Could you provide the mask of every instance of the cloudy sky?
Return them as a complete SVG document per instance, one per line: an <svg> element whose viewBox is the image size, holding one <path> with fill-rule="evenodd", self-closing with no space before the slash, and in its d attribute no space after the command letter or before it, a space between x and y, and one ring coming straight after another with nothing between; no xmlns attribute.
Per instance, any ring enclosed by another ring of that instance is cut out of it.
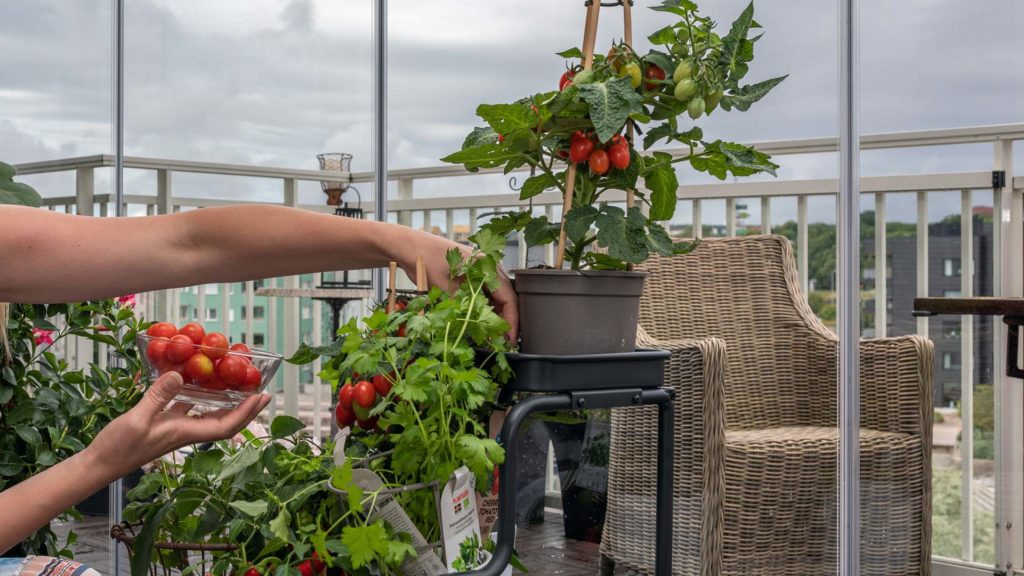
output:
<svg viewBox="0 0 1024 576"><path fill-rule="evenodd" d="M146 157L312 168L320 151L353 152L355 171L370 168L371 2L361 0L126 0L126 154ZM584 11L582 0L521 0L513 3L391 0L389 30L389 146L391 167L430 166L456 147L475 122L473 111L479 102L497 103L555 87L565 64L552 53L580 43ZM862 130L866 133L1024 122L1024 33L1024 1L862 0ZM0 0L0 55L0 160L17 162L111 152L110 0ZM791 77L748 113L717 114L700 122L706 134L745 142L835 135L837 131L837 3L818 0L760 0L754 17L766 27L749 79L753 81L788 73ZM863 153L865 175L991 169L991 145ZM274 199L279 188L264 181L181 175L175 182L177 194ZM509 191L499 178L466 178L418 182L417 195L500 193ZM834 177L838 171L832 155L783 157L780 178ZM669 16L646 9L653 1L640 0L635 10L634 27L641 52L647 50L646 34L669 22ZM743 7L745 0L704 2L706 12L726 28ZM622 35L619 11L604 9L598 46L602 50ZM48 195L70 193L71 177L28 178ZM155 184L151 174L128 172L128 192L151 193ZM822 199L811 207L816 219L831 219L831 201ZM707 207L704 221L724 220L724 208ZM320 202L312 185L303 188L304 201ZM790 203L780 202L777 218L792 217ZM683 173L683 182L704 181L697 175ZM1018 144L1018 167L1024 154Z"/></svg>

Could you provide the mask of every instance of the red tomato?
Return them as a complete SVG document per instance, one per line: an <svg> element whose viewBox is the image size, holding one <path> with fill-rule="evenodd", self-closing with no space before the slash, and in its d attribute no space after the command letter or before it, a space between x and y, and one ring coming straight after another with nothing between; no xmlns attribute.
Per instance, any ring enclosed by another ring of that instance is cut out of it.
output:
<svg viewBox="0 0 1024 576"><path fill-rule="evenodd" d="M228 339L222 334L218 332L214 332L205 335L201 340L201 352L213 360L219 360L228 354Z"/></svg>
<svg viewBox="0 0 1024 576"><path fill-rule="evenodd" d="M335 412L337 425L338 423L339 428L343 428L347 426L351 426L356 420L354 412L351 409L347 408L339 403L336 407Z"/></svg>
<svg viewBox="0 0 1024 576"><path fill-rule="evenodd" d="M242 343L235 343L228 348L229 352L234 352L238 354L250 354L251 350L246 344Z"/></svg>
<svg viewBox="0 0 1024 576"><path fill-rule="evenodd" d="M568 151L564 149L558 149L556 152L557 156L562 159L567 159L568 157Z"/></svg>
<svg viewBox="0 0 1024 576"><path fill-rule="evenodd" d="M357 419L356 422L359 427L366 431L372 431L379 430L377 416L369 419Z"/></svg>
<svg viewBox="0 0 1024 576"><path fill-rule="evenodd" d="M326 568L326 564L320 560L316 552L313 553L311 560L312 566L315 572L320 573Z"/></svg>
<svg viewBox="0 0 1024 576"><path fill-rule="evenodd" d="M172 371L178 373L182 378L183 382L188 383L190 378L187 373L185 364L178 365L169 367L167 371L162 373L170 372Z"/></svg>
<svg viewBox="0 0 1024 576"><path fill-rule="evenodd" d="M242 575L245 576L262 576L256 567L251 567Z"/></svg>
<svg viewBox="0 0 1024 576"><path fill-rule="evenodd" d="M160 337L149 342L146 348L146 355L149 361L156 367L161 367L167 363L167 350L169 342L167 338Z"/></svg>
<svg viewBox="0 0 1024 576"><path fill-rule="evenodd" d="M575 73L573 70L568 70L562 74L559 83L559 90L562 91L571 84Z"/></svg>
<svg viewBox="0 0 1024 576"><path fill-rule="evenodd" d="M170 338L166 351L166 356L169 362L176 364L181 364L188 360L196 351L193 342L189 336L183 334L179 334Z"/></svg>
<svg viewBox="0 0 1024 576"><path fill-rule="evenodd" d="M214 362L208 357L201 353L196 353L189 358L186 363L186 372L191 380L199 383L203 383L211 379L214 374Z"/></svg>
<svg viewBox="0 0 1024 576"><path fill-rule="evenodd" d="M621 144L614 144L608 148L608 154L611 166L617 169L623 169L627 168L630 162L630 153L624 142L620 140Z"/></svg>
<svg viewBox="0 0 1024 576"><path fill-rule="evenodd" d="M247 363L245 366L245 371L242 383L235 386L233 388L242 392L256 392L260 387L262 383L262 373L254 366Z"/></svg>
<svg viewBox="0 0 1024 576"><path fill-rule="evenodd" d="M372 384L378 394L383 397L387 396L391 390L392 386L392 383L387 376L381 375L376 375L372 377Z"/></svg>
<svg viewBox="0 0 1024 576"><path fill-rule="evenodd" d="M195 345L200 345L206 333L203 327L199 324L195 322L190 322L182 327L178 333L188 336Z"/></svg>
<svg viewBox="0 0 1024 576"><path fill-rule="evenodd" d="M352 405L352 399L354 391L354 385L347 383L341 387L338 394L338 401L339 405L343 406L347 409L351 409Z"/></svg>
<svg viewBox="0 0 1024 576"><path fill-rule="evenodd" d="M573 143L579 140L582 140L587 138L587 137L584 133L584 132L578 130L572 134L571 139L571 143Z"/></svg>
<svg viewBox="0 0 1024 576"><path fill-rule="evenodd" d="M607 151L598 149L590 155L589 162L590 169L596 174L602 175L608 171L609 167L609 157Z"/></svg>
<svg viewBox="0 0 1024 576"><path fill-rule="evenodd" d="M504 142L504 135L500 134L498 136L498 143L500 143Z"/></svg>
<svg viewBox="0 0 1024 576"><path fill-rule="evenodd" d="M353 396L353 401L364 408L370 408L375 404L376 400L377 391L372 383L364 380L355 385Z"/></svg>
<svg viewBox="0 0 1024 576"><path fill-rule="evenodd" d="M646 69L644 73L645 78L651 80L665 80L666 76L665 71L656 65L650 64ZM646 90L655 90L664 85L653 83L645 82L644 86Z"/></svg>
<svg viewBox="0 0 1024 576"><path fill-rule="evenodd" d="M240 358L230 354L218 362L216 368L218 376L232 388L236 389L245 383L247 364Z"/></svg>
<svg viewBox="0 0 1024 576"><path fill-rule="evenodd" d="M313 567L311 561L307 560L299 564L297 568L302 576L315 576L316 572Z"/></svg>
<svg viewBox="0 0 1024 576"><path fill-rule="evenodd" d="M173 324L166 322L159 322L150 326L146 331L147 335L154 337L170 338L178 333L177 329Z"/></svg>
<svg viewBox="0 0 1024 576"><path fill-rule="evenodd" d="M365 421L370 419L370 408L364 407L357 402L353 402L352 407L352 411L356 419Z"/></svg>
<svg viewBox="0 0 1024 576"><path fill-rule="evenodd" d="M229 388L228 384L225 382L217 375L215 370L213 374L210 379L202 383L201 385L204 389L221 391Z"/></svg>
<svg viewBox="0 0 1024 576"><path fill-rule="evenodd" d="M574 141L571 145L569 153L569 158L572 163L578 163L587 161L591 156L594 149L594 144L588 139L584 138Z"/></svg>

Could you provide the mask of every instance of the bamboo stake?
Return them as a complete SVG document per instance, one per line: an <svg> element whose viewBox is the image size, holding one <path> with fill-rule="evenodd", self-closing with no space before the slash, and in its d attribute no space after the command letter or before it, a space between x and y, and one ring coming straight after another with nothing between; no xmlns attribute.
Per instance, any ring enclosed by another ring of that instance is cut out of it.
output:
<svg viewBox="0 0 1024 576"><path fill-rule="evenodd" d="M416 288L419 293L425 293L427 290L427 278L424 263L424 259L422 255L417 255L416 266ZM421 309L418 315L422 316L425 314L425 310Z"/></svg>
<svg viewBox="0 0 1024 576"><path fill-rule="evenodd" d="M624 23L624 41L632 50L632 25L631 0L622 0ZM632 209L635 205L635 190L632 188L627 188L626 193L626 199L627 209ZM630 143L633 142L634 132L632 123L627 123L627 136ZM627 263L627 271L633 271L633 265Z"/></svg>
<svg viewBox="0 0 1024 576"><path fill-rule="evenodd" d="M566 216L572 207L577 167L576 163L571 163L567 171L566 186L563 203L561 226L556 256L555 269L561 269L564 263L564 255L566 240L565 224ZM600 0L592 0L588 8L585 24L583 46L584 59L583 64L584 70L590 70L593 64L598 18L600 11Z"/></svg>
<svg viewBox="0 0 1024 576"><path fill-rule="evenodd" d="M395 261L389 262L389 281L388 286L389 286L387 310L389 313L394 311L396 302L397 265L398 264Z"/></svg>

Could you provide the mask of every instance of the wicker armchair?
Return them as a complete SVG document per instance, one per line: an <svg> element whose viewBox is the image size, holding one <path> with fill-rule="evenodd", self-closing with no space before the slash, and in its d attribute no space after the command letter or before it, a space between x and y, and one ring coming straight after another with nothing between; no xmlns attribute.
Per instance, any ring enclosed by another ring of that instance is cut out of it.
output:
<svg viewBox="0 0 1024 576"><path fill-rule="evenodd" d="M811 312L800 290L789 240L776 236L706 240L690 255L650 261L645 268L651 273L641 306L639 343L673 351L666 369L667 382L677 390L673 574L708 575L820 576L837 573L837 460L838 448L837 337ZM862 573L874 575L930 575L931 508L932 342L918 336L861 341L861 400ZM654 463L656 413L653 409L613 410L608 510L601 547L602 571L653 573Z"/></svg>

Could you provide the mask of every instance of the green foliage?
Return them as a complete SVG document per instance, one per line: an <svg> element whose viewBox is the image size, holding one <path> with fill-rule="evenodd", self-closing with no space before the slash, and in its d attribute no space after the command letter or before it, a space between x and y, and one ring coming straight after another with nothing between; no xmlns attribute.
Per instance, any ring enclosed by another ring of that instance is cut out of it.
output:
<svg viewBox="0 0 1024 576"><path fill-rule="evenodd" d="M533 173L520 192L523 201L549 190L567 191L569 170L564 163L576 132L592 141L598 149L610 147L621 134L644 133L643 151L662 141L688 147L689 153L675 157L662 152L643 153L627 140L630 159L627 166L596 173L581 161L573 182L572 223L566 216L565 227L572 228L563 255L573 269L590 268L620 269L645 261L652 253L669 254L693 249L691 245L673 246L660 224L673 218L679 185L674 165L683 162L719 178L775 172L776 166L766 154L735 143L706 139L698 125L680 126L718 109L745 111L784 80L784 76L749 85L741 84L754 57L754 46L761 35L750 35L761 26L753 19L754 7L750 3L733 23L725 37L716 33L717 23L700 15L696 3L686 0L666 0L652 9L673 16L673 21L647 37L657 48L642 56L623 44L614 46L614 58L596 54L590 71L570 61L573 79L563 90L533 95L509 104L483 104L476 113L488 126L475 128L464 141L461 149L441 160L462 165L468 170L503 167L505 173L528 167ZM503 235L524 230L528 246L552 243L563 224L527 214L493 221L483 226ZM604 209L604 194L610 190L634 190L637 202L649 208L641 223L629 214L613 214ZM636 83L626 71L649 71L659 68L666 77L648 76ZM577 47L558 53L567 60L584 57ZM676 81L686 89L676 91ZM640 181L647 190L637 190Z"/></svg>
<svg viewBox="0 0 1024 576"><path fill-rule="evenodd" d="M84 449L106 424L129 409L141 397L142 391L135 383L134 376L142 367L135 344L135 333L144 326L129 308L120 307L112 300L49 305L14 305L8 325L13 357L8 363L0 354L0 491L13 486ZM72 370L66 361L53 352L53 345L43 341L46 335L56 344L72 335L86 338L109 346L112 360L106 369L100 368L94 359L85 369ZM47 525L24 541L14 553L72 556L67 544L59 544L53 531ZM71 510L66 513L75 518L78 514Z"/></svg>
<svg viewBox="0 0 1024 576"><path fill-rule="evenodd" d="M957 559L962 559L961 518L961 476L959 467L953 468L935 467L932 474L933 492L932 537L932 554L937 557ZM996 558L994 554L995 536L994 532L995 518L993 512L976 509L974 516L974 562L992 565Z"/></svg>
<svg viewBox="0 0 1024 576"><path fill-rule="evenodd" d="M38 193L31 187L25 184L16 182L12 179L17 173L17 169L6 163L0 162L0 205L9 204L37 207L42 206L42 199Z"/></svg>

